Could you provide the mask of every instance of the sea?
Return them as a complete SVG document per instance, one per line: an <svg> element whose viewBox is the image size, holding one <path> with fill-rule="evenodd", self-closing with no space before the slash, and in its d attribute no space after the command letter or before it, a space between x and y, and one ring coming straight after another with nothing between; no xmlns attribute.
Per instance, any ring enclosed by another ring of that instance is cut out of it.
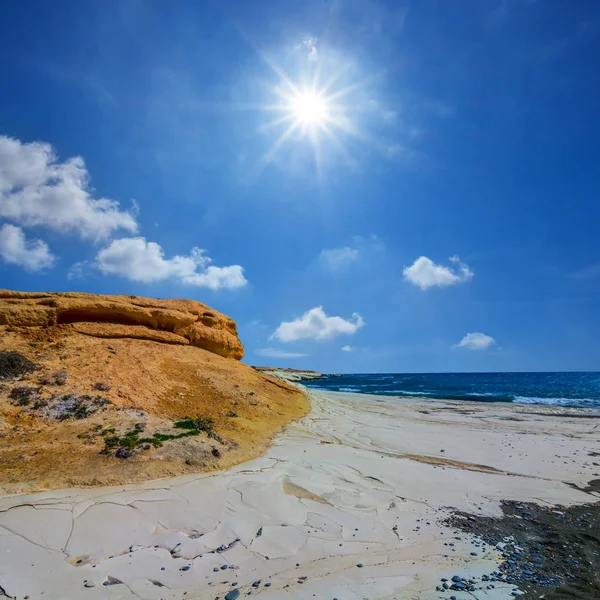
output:
<svg viewBox="0 0 600 600"><path fill-rule="evenodd" d="M507 373L496 372L492 373L437 373L421 374L399 373L365 374L350 374L331 376L326 379L302 382L309 387L331 391L351 392L389 396L420 396L429 398L487 402L509 402L583 408L600 409L600 372L527 372Z"/></svg>

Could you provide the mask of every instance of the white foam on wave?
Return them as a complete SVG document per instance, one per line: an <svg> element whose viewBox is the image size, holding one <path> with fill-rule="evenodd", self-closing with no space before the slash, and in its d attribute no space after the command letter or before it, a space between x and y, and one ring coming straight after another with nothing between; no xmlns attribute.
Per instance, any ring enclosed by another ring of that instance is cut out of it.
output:
<svg viewBox="0 0 600 600"><path fill-rule="evenodd" d="M513 402L531 404L542 404L556 406L578 406L587 405L591 407L600 405L600 401L589 398L576 398L554 397L537 397L515 396Z"/></svg>
<svg viewBox="0 0 600 600"><path fill-rule="evenodd" d="M341 387L337 390L343 392L360 392L361 390L356 388L348 387Z"/></svg>

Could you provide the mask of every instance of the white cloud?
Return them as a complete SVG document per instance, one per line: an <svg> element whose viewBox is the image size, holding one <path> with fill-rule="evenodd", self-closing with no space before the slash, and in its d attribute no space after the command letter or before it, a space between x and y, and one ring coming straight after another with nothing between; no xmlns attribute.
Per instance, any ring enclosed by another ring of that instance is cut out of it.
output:
<svg viewBox="0 0 600 600"><path fill-rule="evenodd" d="M243 274L243 268L238 265L222 267L209 266L211 259L204 255L204 251L198 248L193 248L189 256L176 256L166 260L162 247L154 242L147 242L144 237L114 239L109 246L99 251L95 260L95 265L103 274L123 276L133 281L149 283L171 279L175 279L184 284L215 289L232 289L244 286L247 282Z"/></svg>
<svg viewBox="0 0 600 600"><path fill-rule="evenodd" d="M320 254L320 260L328 267L333 270L339 270L347 267L358 260L360 256L360 252L358 249L347 246L344 247L322 250Z"/></svg>
<svg viewBox="0 0 600 600"><path fill-rule="evenodd" d="M262 356L272 358L298 358L310 356L308 355L310 354L289 352L273 348L264 348L256 351L256 354Z"/></svg>
<svg viewBox="0 0 600 600"><path fill-rule="evenodd" d="M85 239L99 239L107 237L120 228L130 232L138 231L135 218L136 204L132 213L120 210L119 202L106 198L94 199L93 191L89 186L89 176L82 157L74 157L60 163L50 144L40 142L24 143L17 139L0 136L0 216L25 227L42 226L61 232L75 232Z"/></svg>
<svg viewBox="0 0 600 600"><path fill-rule="evenodd" d="M55 257L51 252L47 244L40 239L27 240L25 235L22 229L13 225L5 224L0 229L0 258L6 263L18 265L29 271L38 271L42 269L52 267L55 261Z"/></svg>
<svg viewBox="0 0 600 600"><path fill-rule="evenodd" d="M446 287L469 281L474 275L467 265L461 262L458 256L452 256L449 260L457 264L457 268L452 268L437 264L425 256L421 256L409 267L405 267L403 271L404 276L407 280L421 289L425 290L431 287Z"/></svg>
<svg viewBox="0 0 600 600"><path fill-rule="evenodd" d="M318 259L321 264L332 271L341 271L357 263L373 258L373 253L384 251L384 246L379 237L375 234L371 234L367 236L358 235L353 237L350 245L335 248L323 249L320 253Z"/></svg>
<svg viewBox="0 0 600 600"><path fill-rule="evenodd" d="M353 350L353 348L351 346L347 345L341 348L342 351L347 352L352 352Z"/></svg>
<svg viewBox="0 0 600 600"><path fill-rule="evenodd" d="M494 338L483 333L477 332L467 333L458 344L454 344L453 348L465 348L471 350L485 350L496 343Z"/></svg>
<svg viewBox="0 0 600 600"><path fill-rule="evenodd" d="M75 280L83 278L90 264L87 260L74 263L68 270L67 275L67 280Z"/></svg>
<svg viewBox="0 0 600 600"><path fill-rule="evenodd" d="M282 322L271 337L284 342L288 342L303 339L311 339L320 340L329 339L341 334L352 335L360 328L366 324L358 313L353 313L352 320L346 320L337 316L327 316L321 305L307 311L300 317L290 322Z"/></svg>
<svg viewBox="0 0 600 600"><path fill-rule="evenodd" d="M317 47L317 39L309 38L302 41L302 44L307 52L307 59L312 62L318 62L319 58Z"/></svg>

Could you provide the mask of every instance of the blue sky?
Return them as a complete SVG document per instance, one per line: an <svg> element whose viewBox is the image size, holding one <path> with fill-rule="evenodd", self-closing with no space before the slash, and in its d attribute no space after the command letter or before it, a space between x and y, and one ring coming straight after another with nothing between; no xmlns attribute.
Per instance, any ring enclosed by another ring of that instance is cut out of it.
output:
<svg viewBox="0 0 600 600"><path fill-rule="evenodd" d="M176 2L144 2L137 0L26 2L7 0L0 10L0 287L25 290L80 291L198 299L236 319L249 364L273 364L337 372L418 371L595 370L600 368L599 117L600 4L596 3L531 0L369 2L361 0Z"/></svg>

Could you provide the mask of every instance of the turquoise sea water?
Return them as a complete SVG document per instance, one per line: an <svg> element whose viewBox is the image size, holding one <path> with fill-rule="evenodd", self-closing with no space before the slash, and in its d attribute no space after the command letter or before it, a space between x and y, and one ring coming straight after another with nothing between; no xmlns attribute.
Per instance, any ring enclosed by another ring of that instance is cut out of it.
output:
<svg viewBox="0 0 600 600"><path fill-rule="evenodd" d="M311 382L304 382L308 387L333 391L343 391L392 396L420 396L433 398L491 402L497 401L585 408L600 408L600 372L548 372L546 373L449 373L415 374L349 374Z"/></svg>

